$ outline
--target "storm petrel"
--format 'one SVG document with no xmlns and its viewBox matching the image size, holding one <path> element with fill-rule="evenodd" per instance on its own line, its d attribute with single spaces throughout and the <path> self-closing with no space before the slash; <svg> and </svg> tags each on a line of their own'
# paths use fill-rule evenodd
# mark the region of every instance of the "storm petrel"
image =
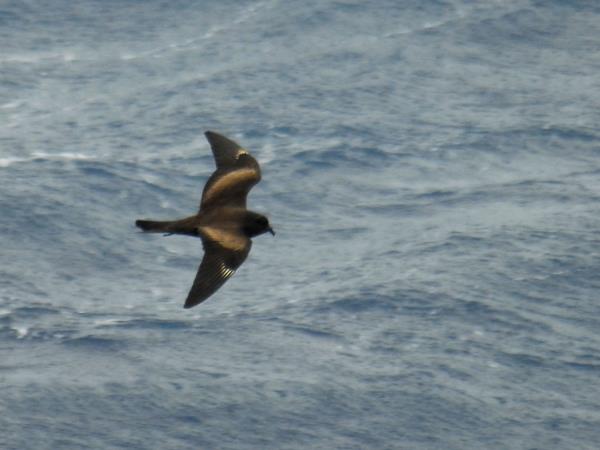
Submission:
<svg viewBox="0 0 600 450">
<path fill-rule="evenodd" d="M 186 218 L 170 221 L 136 220 L 135 224 L 145 232 L 155 232 L 187 235 L 201 238 L 205 253 L 183 308 L 190 308 L 203 302 L 222 286 L 235 272 L 247 257 L 252 244 L 251 238 L 267 232 L 275 234 L 265 216 L 246 209 L 247 196 L 250 190 L 262 178 L 258 162 L 243 148 L 235 142 L 215 132 L 207 131 L 205 135 L 211 146 L 217 168 L 208 180 L 204 188 L 198 213 Z"/>
</svg>

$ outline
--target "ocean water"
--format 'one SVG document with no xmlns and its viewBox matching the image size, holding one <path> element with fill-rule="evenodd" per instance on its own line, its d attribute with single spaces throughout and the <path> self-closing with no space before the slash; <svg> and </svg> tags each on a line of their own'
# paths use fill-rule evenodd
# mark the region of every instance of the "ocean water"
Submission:
<svg viewBox="0 0 600 450">
<path fill-rule="evenodd" d="M 596 1 L 473 0 L 331 1 L 120 1 L 10 0 L 0 3 L 0 449 L 524 449 L 599 449 L 600 441 L 600 7 Z M 249 259 L 229 282 L 206 302 L 191 310 L 181 308 L 202 256 L 201 241 L 179 236 L 142 235 L 133 225 L 136 218 L 170 219 L 195 212 L 204 183 L 214 167 L 204 130 L 223 132 L 251 150 L 263 167 L 263 180 L 250 192 L 249 207 L 268 214 L 278 235 L 256 237 Z"/>
</svg>

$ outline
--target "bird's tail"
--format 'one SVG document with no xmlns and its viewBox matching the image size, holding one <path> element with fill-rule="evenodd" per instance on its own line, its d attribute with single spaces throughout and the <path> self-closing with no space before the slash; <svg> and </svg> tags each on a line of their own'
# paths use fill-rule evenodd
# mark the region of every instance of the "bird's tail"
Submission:
<svg viewBox="0 0 600 450">
<path fill-rule="evenodd" d="M 163 221 L 141 220 L 136 220 L 135 225 L 141 229 L 145 232 L 153 232 L 170 233 L 174 231 L 173 226 L 176 223 L 172 221 Z"/>
<path fill-rule="evenodd" d="M 144 232 L 148 232 L 172 234 L 178 234 L 194 236 L 198 236 L 197 221 L 198 220 L 197 216 L 192 216 L 184 219 L 169 221 L 136 220 L 136 226 L 143 230 Z"/>
</svg>

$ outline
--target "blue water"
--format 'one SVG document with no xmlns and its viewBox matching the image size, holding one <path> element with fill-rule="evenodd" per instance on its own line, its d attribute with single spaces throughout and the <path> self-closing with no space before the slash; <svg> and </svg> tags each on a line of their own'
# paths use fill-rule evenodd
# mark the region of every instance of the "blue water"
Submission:
<svg viewBox="0 0 600 450">
<path fill-rule="evenodd" d="M 338 1 L 83 1 L 11 0 L 0 4 L 0 449 L 561 449 L 599 449 L 600 432 L 600 7 L 595 1 L 472 0 Z M 249 207 L 268 214 L 278 235 L 256 237 L 249 259 L 232 279 L 208 301 L 189 311 L 181 308 L 203 253 L 200 240 L 139 234 L 133 224 L 136 218 L 168 219 L 192 214 L 214 165 L 203 131 L 211 129 L 230 136 L 252 151 L 263 167 L 263 181 L 250 192 Z"/>
</svg>

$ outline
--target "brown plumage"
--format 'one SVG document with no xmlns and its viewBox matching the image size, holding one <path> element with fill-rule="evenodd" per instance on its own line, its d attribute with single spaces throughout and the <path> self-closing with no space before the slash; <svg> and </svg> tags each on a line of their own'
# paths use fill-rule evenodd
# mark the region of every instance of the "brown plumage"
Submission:
<svg viewBox="0 0 600 450">
<path fill-rule="evenodd" d="M 251 238 L 267 232 L 274 233 L 266 217 L 246 209 L 247 196 L 250 190 L 261 178 L 260 168 L 256 160 L 244 149 L 232 140 L 208 130 L 205 134 L 211 146 L 217 168 L 207 181 L 203 191 L 199 210 L 197 214 L 183 219 L 168 221 L 136 220 L 136 225 L 145 232 L 158 232 L 170 234 L 182 234 L 201 238 L 205 253 L 190 291 L 184 305 L 185 308 L 190 308 L 204 301 L 223 285 L 246 259 L 252 245 Z"/>
</svg>

